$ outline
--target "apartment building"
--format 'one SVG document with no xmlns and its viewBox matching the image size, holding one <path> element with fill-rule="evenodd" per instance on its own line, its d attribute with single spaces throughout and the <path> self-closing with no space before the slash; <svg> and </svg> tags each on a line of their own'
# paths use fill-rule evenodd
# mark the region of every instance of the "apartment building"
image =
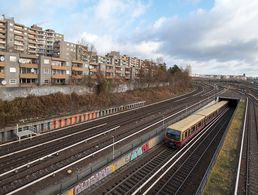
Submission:
<svg viewBox="0 0 258 195">
<path fill-rule="evenodd" d="M 0 84 L 3 86 L 14 87 L 23 86 L 44 85 L 59 84 L 80 83 L 86 75 L 94 79 L 97 78 L 97 74 L 100 73 L 107 79 L 114 79 L 124 81 L 135 80 L 139 80 L 139 74 L 141 69 L 147 71 L 154 66 L 158 65 L 150 60 L 142 60 L 138 58 L 125 55 L 120 55 L 120 52 L 112 51 L 104 56 L 98 55 L 96 51 L 89 51 L 87 46 L 70 42 L 64 41 L 64 35 L 58 33 L 51 29 L 44 30 L 43 28 L 35 24 L 30 27 L 15 22 L 13 18 L 0 18 Z"/>
<path fill-rule="evenodd" d="M 88 47 L 84 45 L 78 44 L 76 44 L 76 60 L 80 60 L 85 62 L 89 64 L 90 59 L 89 50 L 88 52 Z"/>
<path fill-rule="evenodd" d="M 70 42 L 59 40 L 60 41 L 55 41 L 53 47 L 53 56 L 57 58 L 61 58 L 67 60 L 67 61 L 72 60 L 76 60 L 77 57 L 76 52 L 76 44 Z"/>
<path fill-rule="evenodd" d="M 50 29 L 44 30 L 40 27 L 36 25 L 32 25 L 30 28 L 22 24 L 16 23 L 13 18 L 7 18 L 3 17 L 5 18 L 0 18 L 0 50 L 4 51 L 21 53 L 33 55 L 42 55 L 53 56 L 53 45 L 55 41 L 61 40 L 65 39 L 63 35 L 54 31 Z"/>
</svg>

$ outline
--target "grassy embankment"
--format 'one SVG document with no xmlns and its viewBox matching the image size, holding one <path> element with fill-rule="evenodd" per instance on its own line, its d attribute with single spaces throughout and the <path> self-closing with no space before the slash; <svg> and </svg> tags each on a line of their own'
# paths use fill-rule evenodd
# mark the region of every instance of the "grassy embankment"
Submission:
<svg viewBox="0 0 258 195">
<path fill-rule="evenodd" d="M 233 194 L 234 190 L 234 186 L 237 169 L 239 153 L 239 146 L 241 139 L 241 135 L 244 115 L 245 109 L 245 102 L 240 102 L 238 106 L 232 122 L 230 126 L 221 150 L 219 153 L 217 160 L 212 170 L 205 188 L 204 193 L 205 195 L 216 194 Z"/>
<path fill-rule="evenodd" d="M 41 118 L 48 118 L 76 113 L 81 112 L 101 109 L 118 105 L 126 104 L 139 101 L 146 101 L 147 104 L 153 102 L 173 97 L 192 90 L 191 86 L 184 86 L 182 87 L 173 88 L 171 87 L 167 87 L 147 88 L 134 90 L 123 93 L 114 93 L 95 95 L 97 94 L 83 95 L 78 95 L 74 93 L 70 95 L 67 95 L 60 93 L 53 94 L 45 96 L 29 96 L 25 98 L 17 98 L 12 101 L 4 101 L 0 100 L 0 128 L 6 126 L 15 124 L 23 119 L 27 119 L 29 121 L 37 120 Z"/>
</svg>

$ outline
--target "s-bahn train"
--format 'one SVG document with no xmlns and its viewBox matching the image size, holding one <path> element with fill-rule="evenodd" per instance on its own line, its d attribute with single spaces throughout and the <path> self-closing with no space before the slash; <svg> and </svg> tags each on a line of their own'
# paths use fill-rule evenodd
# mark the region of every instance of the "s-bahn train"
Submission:
<svg viewBox="0 0 258 195">
<path fill-rule="evenodd" d="M 196 112 L 192 114 L 184 119 L 173 124 L 167 127 L 164 139 L 165 144 L 170 147 L 175 148 L 180 148 L 186 144 L 187 142 L 199 132 L 210 122 L 229 105 L 227 101 L 220 101 L 210 106 Z"/>
</svg>

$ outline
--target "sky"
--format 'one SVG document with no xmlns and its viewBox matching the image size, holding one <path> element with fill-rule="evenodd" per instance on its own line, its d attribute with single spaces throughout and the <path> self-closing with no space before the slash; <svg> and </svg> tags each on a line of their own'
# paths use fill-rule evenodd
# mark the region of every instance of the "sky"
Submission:
<svg viewBox="0 0 258 195">
<path fill-rule="evenodd" d="M 193 74 L 210 74 L 239 75 L 244 73 L 248 76 L 258 76 L 258 0 L 45 0 L 41 1 L 35 0 L 0 0 L 0 13 L 8 17 L 14 17 L 16 22 L 30 26 L 35 23 L 46 29 L 50 28 L 60 33 L 64 34 L 66 41 L 77 42 L 83 40 L 83 41 L 94 45 L 98 53 L 103 55 L 112 50 L 118 51 L 122 54 L 138 57 L 144 59 L 151 59 L 155 60 L 160 57 L 164 59 L 168 67 L 176 64 L 182 67 L 186 67 L 186 65 L 191 65 Z"/>
</svg>

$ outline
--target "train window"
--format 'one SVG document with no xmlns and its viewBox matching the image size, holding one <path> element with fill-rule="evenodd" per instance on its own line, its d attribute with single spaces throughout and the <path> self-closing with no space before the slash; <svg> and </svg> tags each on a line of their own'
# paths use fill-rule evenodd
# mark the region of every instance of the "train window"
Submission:
<svg viewBox="0 0 258 195">
<path fill-rule="evenodd" d="M 186 132 L 186 136 L 187 138 L 190 134 L 190 132 L 189 128 Z"/>
<path fill-rule="evenodd" d="M 167 131 L 167 136 L 172 139 L 176 141 L 180 141 L 180 132 L 173 129 L 168 128 Z"/>
<path fill-rule="evenodd" d="M 194 125 L 191 129 L 191 133 L 195 131 L 195 127 Z"/>
</svg>

